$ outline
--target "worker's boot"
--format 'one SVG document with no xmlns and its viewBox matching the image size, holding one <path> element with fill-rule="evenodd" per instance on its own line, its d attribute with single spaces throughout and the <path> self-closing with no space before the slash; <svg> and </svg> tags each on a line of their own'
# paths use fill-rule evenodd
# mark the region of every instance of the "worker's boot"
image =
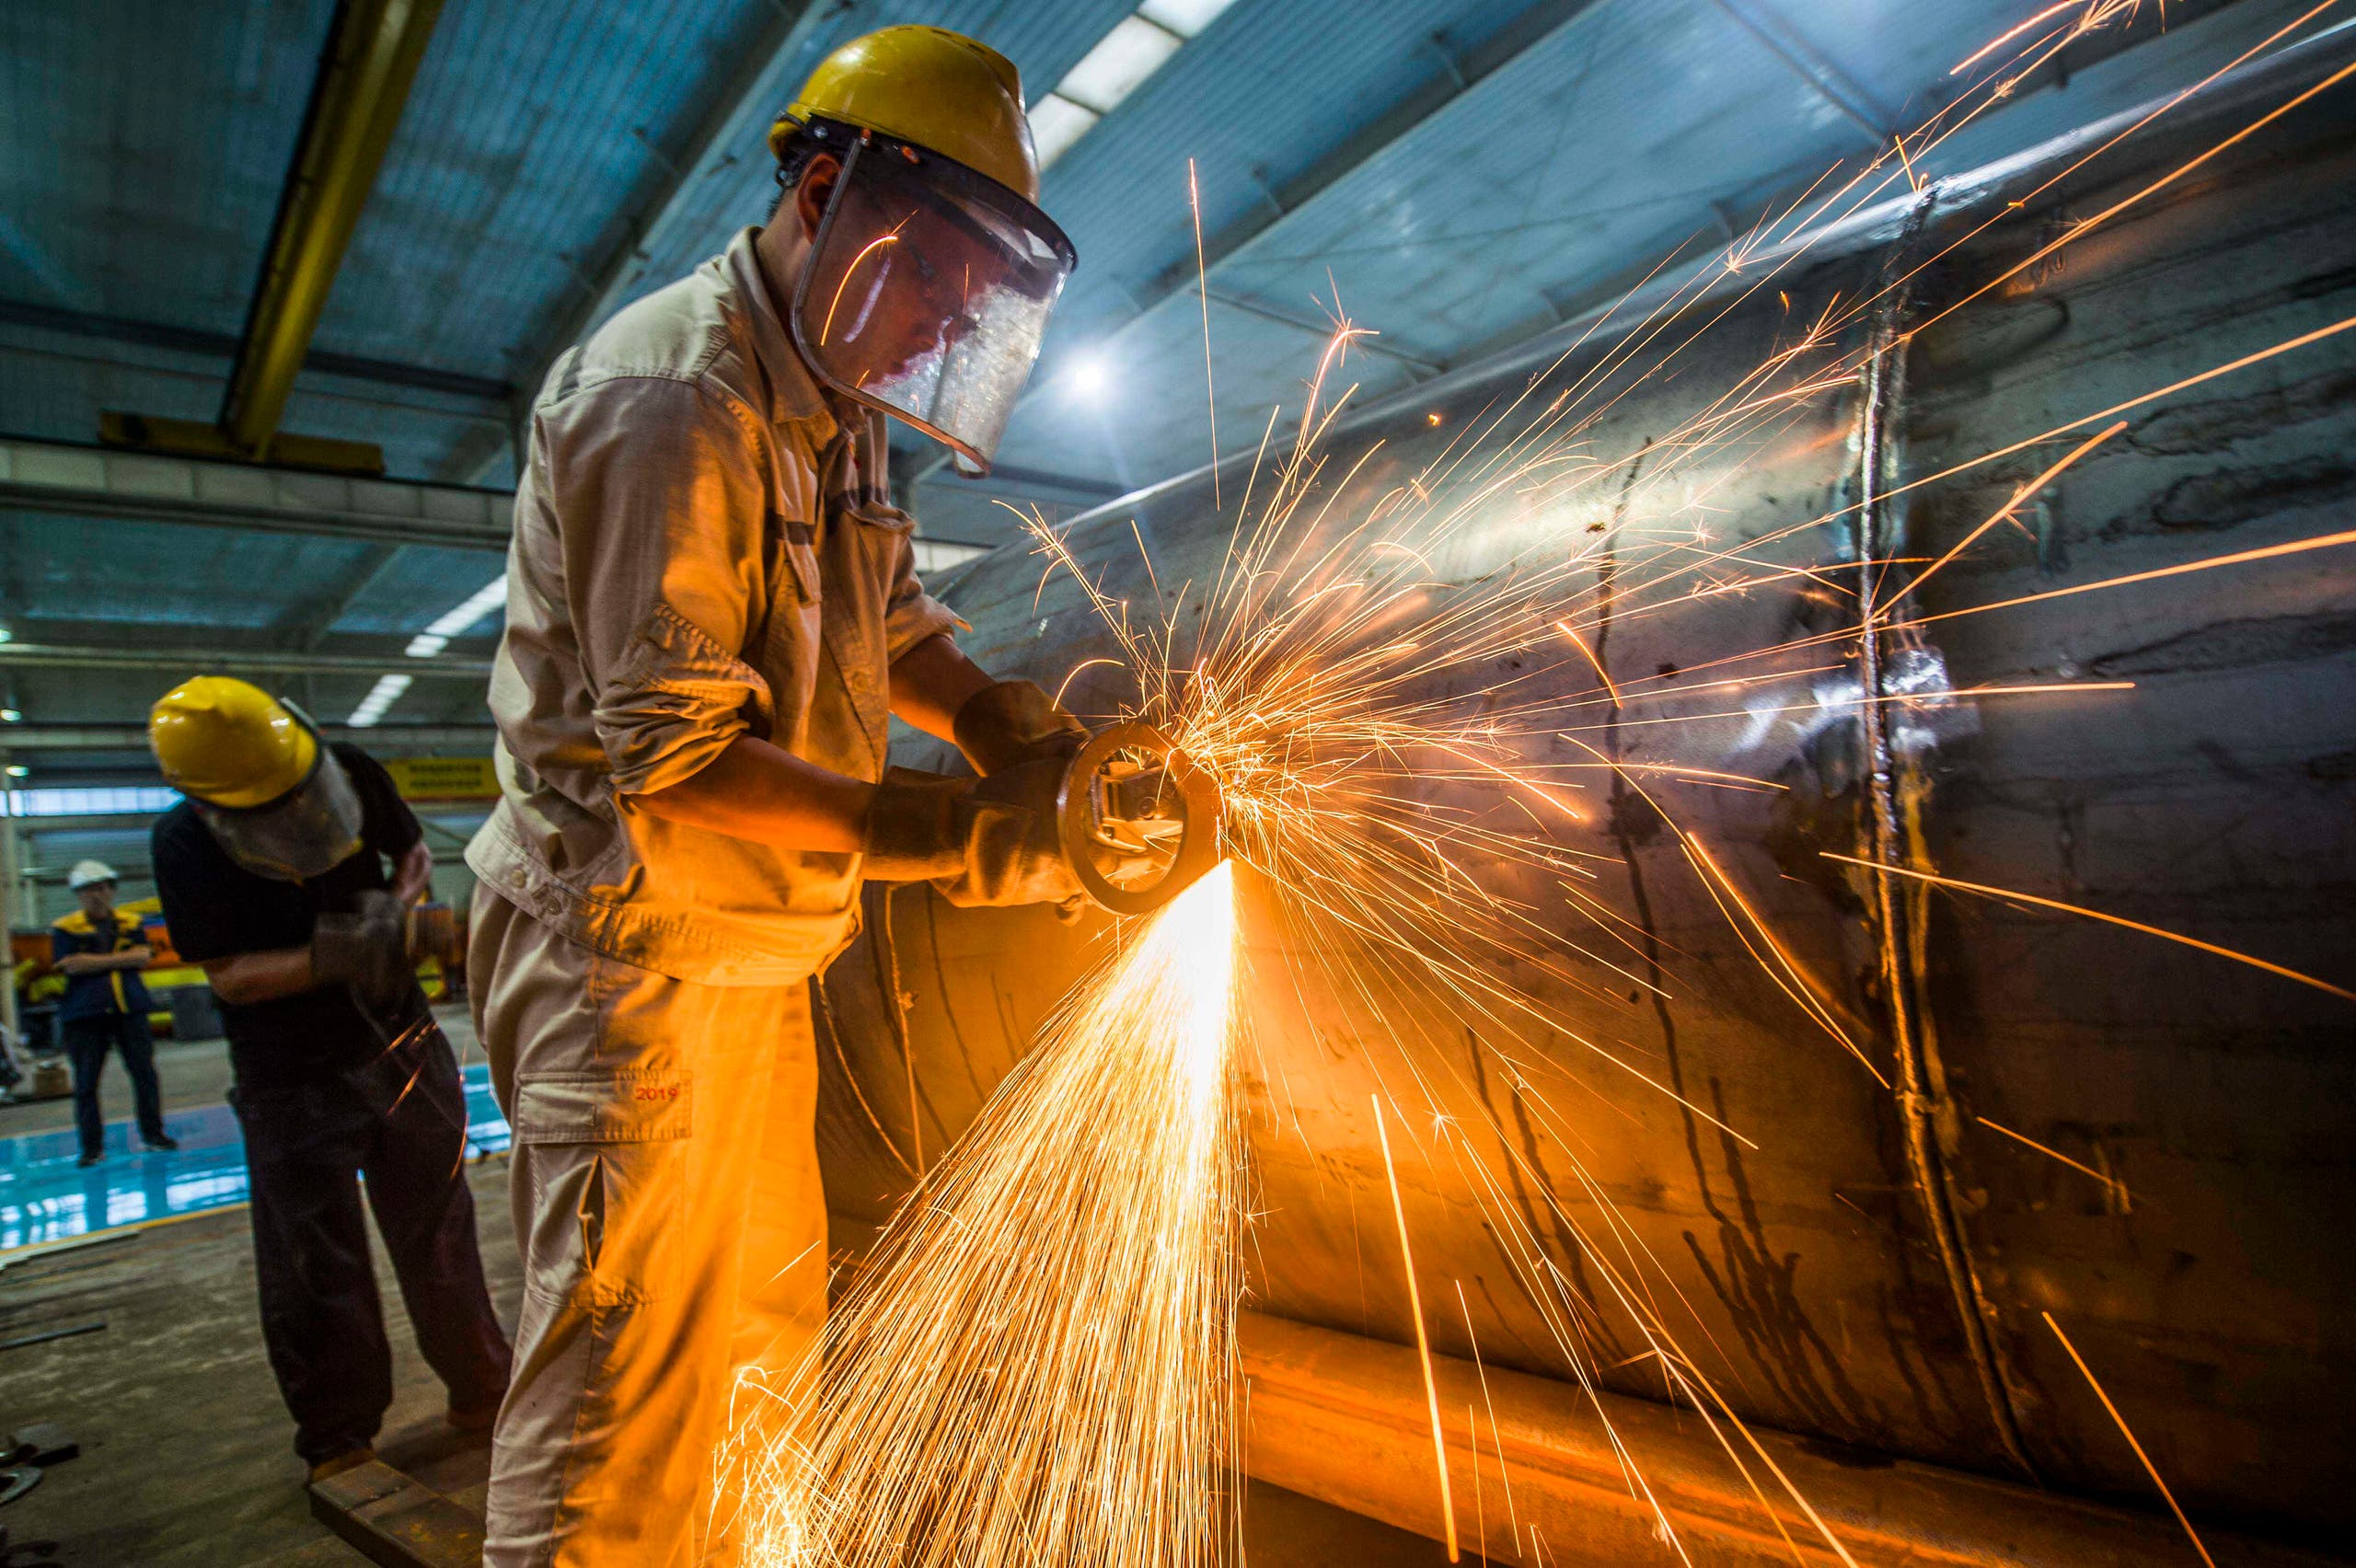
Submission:
<svg viewBox="0 0 2356 1568">
<path fill-rule="evenodd" d="M 337 1455 L 311 1466 L 308 1476 L 309 1483 L 315 1485 L 375 1459 L 373 1449 L 364 1447 Z"/>
</svg>

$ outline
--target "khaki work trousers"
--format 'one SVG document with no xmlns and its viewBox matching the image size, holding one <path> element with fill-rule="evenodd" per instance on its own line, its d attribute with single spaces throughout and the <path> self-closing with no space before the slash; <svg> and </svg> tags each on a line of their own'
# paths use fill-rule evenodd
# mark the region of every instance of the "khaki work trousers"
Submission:
<svg viewBox="0 0 2356 1568">
<path fill-rule="evenodd" d="M 468 962 L 477 1027 L 514 1136 L 510 1183 L 525 1280 L 514 1376 L 494 1429 L 485 1568 L 680 1568 L 728 1555 L 711 1540 L 713 1457 L 740 1367 L 791 1375 L 814 1345 L 825 1318 L 826 1212 L 814 1147 L 815 1055 L 806 985 L 729 988 L 678 981 L 592 952 L 480 887 L 474 901 Z"/>
</svg>

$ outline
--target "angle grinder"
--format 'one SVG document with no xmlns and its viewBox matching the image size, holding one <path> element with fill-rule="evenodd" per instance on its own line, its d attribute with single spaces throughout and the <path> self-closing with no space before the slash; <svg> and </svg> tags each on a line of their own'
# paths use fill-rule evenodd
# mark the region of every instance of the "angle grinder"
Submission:
<svg viewBox="0 0 2356 1568">
<path fill-rule="evenodd" d="M 1158 728 L 1131 720 L 1102 730 L 1073 757 L 1057 795 L 1058 829 L 1067 859 L 1085 893 L 1098 905 L 1119 915 L 1138 916 L 1161 908 L 1218 864 L 1221 858 L 1221 798 L 1216 781 Z"/>
</svg>

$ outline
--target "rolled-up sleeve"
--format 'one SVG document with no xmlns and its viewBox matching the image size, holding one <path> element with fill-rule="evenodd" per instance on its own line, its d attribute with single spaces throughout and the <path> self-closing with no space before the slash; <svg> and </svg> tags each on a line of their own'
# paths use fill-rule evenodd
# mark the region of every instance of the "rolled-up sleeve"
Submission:
<svg viewBox="0 0 2356 1568">
<path fill-rule="evenodd" d="M 886 600 L 884 624 L 887 661 L 895 663 L 905 652 L 935 636 L 963 628 L 965 624 L 948 608 L 926 594 L 916 572 L 913 540 L 904 534 L 900 539 L 894 576 Z"/>
<path fill-rule="evenodd" d="M 774 698 L 764 678 L 740 656 L 765 589 L 763 536 L 768 509 L 756 427 L 748 409 L 695 384 L 665 377 L 621 377 L 585 388 L 540 415 L 542 438 L 562 488 L 553 499 L 562 539 L 570 620 L 579 642 L 597 736 L 618 792 L 645 793 L 666 788 L 697 773 L 753 723 L 769 721 Z"/>
</svg>

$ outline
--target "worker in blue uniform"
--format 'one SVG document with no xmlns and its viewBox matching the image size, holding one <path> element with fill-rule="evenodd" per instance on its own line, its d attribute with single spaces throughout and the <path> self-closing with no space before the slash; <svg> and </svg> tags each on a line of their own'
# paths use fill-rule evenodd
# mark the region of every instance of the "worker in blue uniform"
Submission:
<svg viewBox="0 0 2356 1568">
<path fill-rule="evenodd" d="M 80 907 L 51 927 L 52 964 L 67 980 L 58 1016 L 72 1067 L 80 1166 L 95 1166 L 104 1156 L 104 1121 L 100 1101 L 100 1082 L 109 1052 L 119 1052 L 132 1083 L 139 1136 L 149 1150 L 169 1150 L 179 1147 L 165 1128 L 147 1016 L 152 1005 L 140 973 L 154 956 L 137 918 L 116 909 L 117 872 L 103 862 L 87 859 L 73 866 L 67 880 Z"/>
</svg>

